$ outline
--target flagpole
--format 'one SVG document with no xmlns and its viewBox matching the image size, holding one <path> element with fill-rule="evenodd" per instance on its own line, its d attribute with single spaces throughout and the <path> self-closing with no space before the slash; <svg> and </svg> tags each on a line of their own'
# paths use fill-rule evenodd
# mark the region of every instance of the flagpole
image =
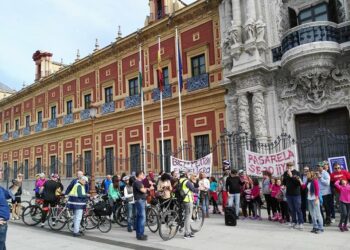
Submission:
<svg viewBox="0 0 350 250">
<path fill-rule="evenodd" d="M 162 98 L 163 87 L 160 87 L 160 103 L 161 121 L 161 140 L 162 150 L 161 154 L 162 166 L 161 170 L 164 170 L 165 166 L 164 153 L 164 142 L 163 119 L 163 96 Z M 161 47 L 160 40 L 160 36 L 158 36 L 158 46 L 159 60 L 160 58 L 160 53 Z M 158 60 L 158 66 L 160 69 L 160 63 Z"/>
<path fill-rule="evenodd" d="M 142 85 L 142 54 L 141 43 L 139 46 L 139 80 L 141 95 L 141 99 L 142 117 L 142 125 L 143 143 L 143 170 L 146 175 L 146 142 L 145 129 L 144 110 L 144 95 Z"/>
<path fill-rule="evenodd" d="M 179 117 L 180 135 L 181 153 L 181 159 L 184 160 L 184 152 L 183 145 L 184 147 L 183 132 L 182 113 L 182 103 L 181 98 L 180 79 L 180 70 L 181 70 L 179 66 L 179 56 L 181 56 L 181 54 L 179 54 L 179 45 L 178 30 L 176 26 L 176 58 L 177 72 L 178 86 L 178 90 L 179 108 Z"/>
</svg>

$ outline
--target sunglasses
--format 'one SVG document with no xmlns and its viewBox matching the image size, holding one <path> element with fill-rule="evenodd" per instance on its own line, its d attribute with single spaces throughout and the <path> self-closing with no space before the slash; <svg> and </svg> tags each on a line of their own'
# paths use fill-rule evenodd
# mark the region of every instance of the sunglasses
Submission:
<svg viewBox="0 0 350 250">
<path fill-rule="evenodd" d="M 335 167 L 337 168 L 333 168 L 336 170 L 340 169 L 340 167 Z"/>
</svg>

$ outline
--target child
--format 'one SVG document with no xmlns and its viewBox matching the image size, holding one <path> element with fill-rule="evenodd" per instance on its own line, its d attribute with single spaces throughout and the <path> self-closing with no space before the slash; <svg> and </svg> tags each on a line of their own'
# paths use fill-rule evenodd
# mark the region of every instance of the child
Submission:
<svg viewBox="0 0 350 250">
<path fill-rule="evenodd" d="M 253 187 L 251 192 L 253 207 L 254 211 L 253 209 L 255 215 L 255 219 L 257 219 L 262 220 L 261 215 L 261 207 L 262 203 L 260 195 L 260 189 L 259 182 L 257 178 L 254 178 L 253 181 Z"/>
<path fill-rule="evenodd" d="M 248 217 L 247 210 L 248 207 L 249 214 L 249 218 L 254 218 L 255 216 L 253 209 L 252 195 L 252 184 L 248 182 L 247 182 L 244 187 L 243 193 L 244 201 L 244 208 L 242 209 L 243 211 L 243 215 L 246 219 Z M 251 217 L 252 216 L 254 217 Z"/>
<path fill-rule="evenodd" d="M 339 226 L 339 228 L 341 232 L 348 231 L 347 225 L 348 217 L 349 219 L 350 207 L 350 186 L 347 181 L 348 180 L 343 179 L 341 180 L 337 180 L 334 185 L 339 190 L 340 194 L 339 198 L 341 215 Z"/>
<path fill-rule="evenodd" d="M 278 205 L 280 209 L 281 213 L 281 217 L 279 221 L 281 223 L 285 223 L 290 221 L 289 216 L 288 205 L 286 195 L 286 188 L 285 186 L 281 186 L 281 190 L 280 191 L 276 196 L 277 202 L 278 200 Z"/>
<path fill-rule="evenodd" d="M 273 216 L 272 220 L 274 221 L 278 221 L 281 219 L 280 214 L 280 209 L 279 204 L 277 200 L 276 195 L 280 192 L 281 188 L 281 180 L 277 178 L 276 178 L 272 181 L 271 188 L 271 200 L 272 206 Z"/>
</svg>

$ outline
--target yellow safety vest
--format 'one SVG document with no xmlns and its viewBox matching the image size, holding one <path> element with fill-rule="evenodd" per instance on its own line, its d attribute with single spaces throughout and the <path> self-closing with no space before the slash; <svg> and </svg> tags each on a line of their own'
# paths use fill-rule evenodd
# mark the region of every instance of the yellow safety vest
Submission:
<svg viewBox="0 0 350 250">
<path fill-rule="evenodd" d="M 193 193 L 186 185 L 186 183 L 190 180 L 185 179 L 187 178 L 182 178 L 178 181 L 181 183 L 182 183 L 182 188 L 185 193 L 186 194 L 187 194 L 184 199 L 183 202 L 188 203 L 193 202 Z"/>
<path fill-rule="evenodd" d="M 82 193 L 84 197 L 86 195 L 85 188 L 80 182 L 77 182 L 73 187 L 69 194 L 69 196 L 78 197 L 78 193 L 77 190 L 80 185 L 82 188 Z"/>
</svg>

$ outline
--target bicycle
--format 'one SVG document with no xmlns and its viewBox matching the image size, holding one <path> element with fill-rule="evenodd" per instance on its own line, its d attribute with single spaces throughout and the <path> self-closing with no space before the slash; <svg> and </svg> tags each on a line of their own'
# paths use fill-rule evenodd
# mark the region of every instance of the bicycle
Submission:
<svg viewBox="0 0 350 250">
<path fill-rule="evenodd" d="M 49 214 L 47 220 L 48 220 L 48 224 L 51 229 L 55 231 L 59 231 L 60 230 L 71 220 L 72 220 L 72 215 L 70 210 L 68 209 L 67 204 L 64 200 L 63 202 L 62 202 L 54 207 L 50 208 Z"/>
<path fill-rule="evenodd" d="M 22 213 L 22 219 L 23 223 L 29 226 L 34 226 L 38 225 L 41 221 L 43 214 L 42 206 L 43 202 L 43 199 L 37 199 L 34 205 L 30 205 L 23 210 Z"/>
</svg>

